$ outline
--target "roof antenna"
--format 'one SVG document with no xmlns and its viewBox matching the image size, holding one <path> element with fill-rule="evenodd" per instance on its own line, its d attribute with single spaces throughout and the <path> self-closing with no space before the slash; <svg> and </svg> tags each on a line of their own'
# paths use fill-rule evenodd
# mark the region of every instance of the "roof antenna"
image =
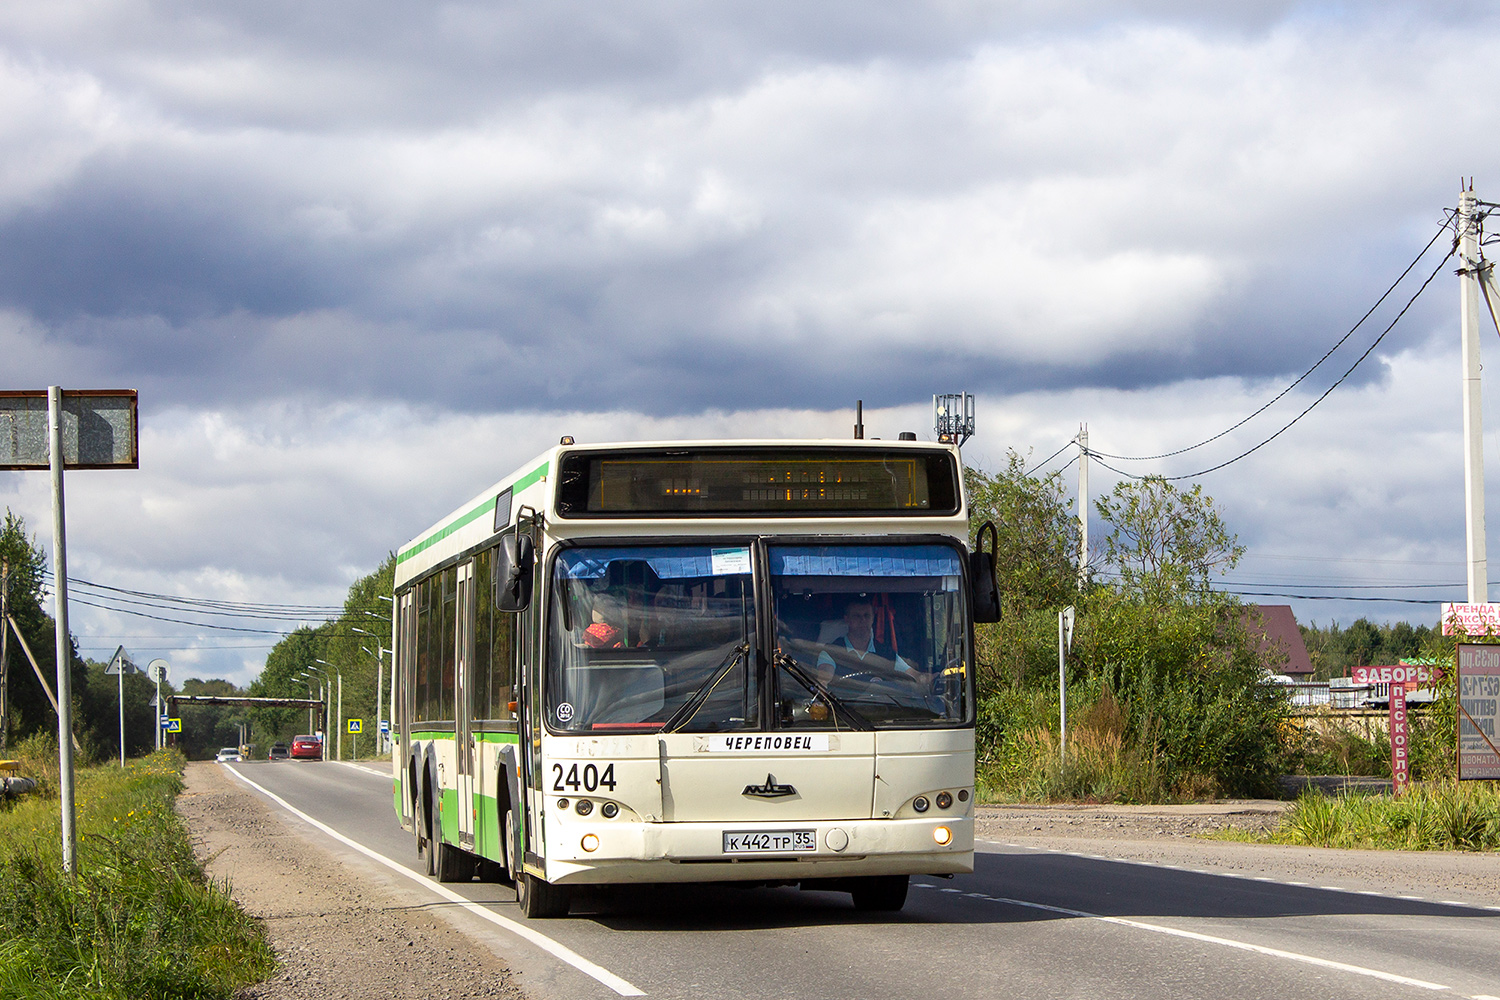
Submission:
<svg viewBox="0 0 1500 1000">
<path fill-rule="evenodd" d="M 862 400 L 857 400 L 856 405 L 856 418 L 854 430 L 854 438 L 861 441 L 864 437 L 864 427 L 862 419 Z"/>
</svg>

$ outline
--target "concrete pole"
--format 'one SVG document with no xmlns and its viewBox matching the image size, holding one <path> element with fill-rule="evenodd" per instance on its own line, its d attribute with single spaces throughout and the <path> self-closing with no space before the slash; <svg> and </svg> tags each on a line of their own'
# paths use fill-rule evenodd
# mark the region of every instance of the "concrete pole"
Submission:
<svg viewBox="0 0 1500 1000">
<path fill-rule="evenodd" d="M 53 508 L 56 674 L 58 709 L 60 772 L 59 781 L 63 870 L 71 875 L 75 870 L 76 845 L 73 735 L 71 693 L 71 646 L 67 610 L 67 570 L 64 501 L 64 457 L 62 449 L 62 389 L 51 385 L 48 389 L 49 419 L 49 447 Z"/>
<path fill-rule="evenodd" d="M 4 750 L 8 744 L 8 721 L 9 713 L 8 690 L 8 649 L 9 629 L 7 623 L 9 614 L 8 605 L 8 592 L 9 566 L 8 561 L 0 560 L 0 751 Z"/>
<path fill-rule="evenodd" d="M 1088 509 L 1089 496 L 1088 481 L 1088 433 L 1086 424 L 1081 424 L 1078 440 L 1080 450 L 1078 487 L 1079 505 L 1080 545 L 1078 565 L 1078 575 L 1079 591 L 1083 590 L 1087 583 L 1089 566 Z"/>
<path fill-rule="evenodd" d="M 337 675 L 337 720 L 335 730 L 336 742 L 336 760 L 342 761 L 342 736 L 344 727 L 342 705 L 342 676 L 340 671 Z"/>
<path fill-rule="evenodd" d="M 1481 265 L 1478 208 L 1475 194 L 1470 189 L 1460 194 L 1457 223 L 1460 242 L 1460 309 L 1462 344 L 1462 387 L 1465 454 L 1465 492 L 1468 601 L 1472 604 L 1488 602 L 1487 561 L 1482 440 L 1481 377 L 1479 331 Z"/>
</svg>

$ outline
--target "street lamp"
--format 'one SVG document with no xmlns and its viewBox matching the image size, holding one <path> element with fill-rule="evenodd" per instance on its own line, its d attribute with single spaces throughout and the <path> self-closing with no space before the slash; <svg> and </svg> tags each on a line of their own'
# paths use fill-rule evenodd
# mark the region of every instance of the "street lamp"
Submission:
<svg viewBox="0 0 1500 1000">
<path fill-rule="evenodd" d="M 307 683 L 309 700 L 311 701 L 313 692 L 313 677 L 318 678 L 317 686 L 319 703 L 324 706 L 323 714 L 326 719 L 326 695 L 324 691 L 325 673 L 310 665 L 305 669 L 299 672 L 295 677 L 303 680 Z M 313 709 L 310 704 L 308 708 L 309 716 L 308 729 L 310 733 L 317 733 L 313 715 Z M 323 752 L 326 759 L 326 741 Z"/>
<path fill-rule="evenodd" d="M 337 710 L 336 724 L 334 728 L 334 733 L 336 741 L 336 760 L 342 761 L 342 729 L 343 725 L 342 704 L 342 676 L 340 668 L 323 659 L 315 659 L 315 663 L 320 663 L 334 671 L 338 679 Z M 326 743 L 325 745 L 325 759 L 326 757 Z"/>
<path fill-rule="evenodd" d="M 375 657 L 377 661 L 377 695 L 376 699 L 377 733 L 377 753 L 385 752 L 385 732 L 381 724 L 384 720 L 383 689 L 384 666 L 383 655 L 387 652 L 394 652 L 383 647 L 382 637 L 357 627 L 351 626 L 351 631 L 377 640 L 377 647 L 380 653 L 372 653 L 363 645 L 359 648 Z"/>
</svg>

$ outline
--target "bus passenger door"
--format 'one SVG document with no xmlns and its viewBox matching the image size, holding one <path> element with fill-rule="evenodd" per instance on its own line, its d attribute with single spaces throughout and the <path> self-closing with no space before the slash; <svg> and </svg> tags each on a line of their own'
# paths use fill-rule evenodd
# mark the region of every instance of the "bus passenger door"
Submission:
<svg viewBox="0 0 1500 1000">
<path fill-rule="evenodd" d="M 538 558 L 531 605 L 517 616 L 516 659 L 518 690 L 520 742 L 518 756 L 523 765 L 524 831 L 522 835 L 522 861 L 528 854 L 536 857 L 535 864 L 540 864 L 539 857 L 544 854 L 542 830 L 543 789 L 542 738 L 545 729 L 541 716 L 544 711 L 541 687 L 540 608 L 542 599 L 540 564 L 542 560 Z"/>
<path fill-rule="evenodd" d="M 473 632 L 474 614 L 473 562 L 459 565 L 457 574 L 456 647 L 455 747 L 459 846 L 471 852 L 475 846 L 475 813 L 474 796 L 475 750 L 471 716 L 474 652 Z"/>
</svg>

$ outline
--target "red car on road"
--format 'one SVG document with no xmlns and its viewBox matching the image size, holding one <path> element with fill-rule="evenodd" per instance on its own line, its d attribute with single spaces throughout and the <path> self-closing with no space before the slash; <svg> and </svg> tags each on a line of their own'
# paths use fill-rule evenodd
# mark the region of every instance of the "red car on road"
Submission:
<svg viewBox="0 0 1500 1000">
<path fill-rule="evenodd" d="M 290 750 L 291 759 L 316 760 L 321 760 L 323 755 L 321 739 L 315 735 L 297 735 L 292 742 Z"/>
</svg>

